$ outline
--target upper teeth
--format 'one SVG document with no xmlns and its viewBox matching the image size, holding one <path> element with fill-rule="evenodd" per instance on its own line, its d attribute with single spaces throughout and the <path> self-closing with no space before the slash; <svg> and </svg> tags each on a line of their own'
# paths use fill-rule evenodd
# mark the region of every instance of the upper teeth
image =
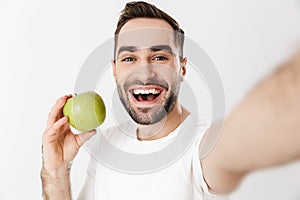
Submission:
<svg viewBox="0 0 300 200">
<path fill-rule="evenodd" d="M 140 89 L 136 89 L 132 91 L 134 92 L 133 93 L 136 95 L 141 94 L 156 94 L 160 93 L 160 90 L 154 89 L 144 89 L 146 90 Z"/>
</svg>

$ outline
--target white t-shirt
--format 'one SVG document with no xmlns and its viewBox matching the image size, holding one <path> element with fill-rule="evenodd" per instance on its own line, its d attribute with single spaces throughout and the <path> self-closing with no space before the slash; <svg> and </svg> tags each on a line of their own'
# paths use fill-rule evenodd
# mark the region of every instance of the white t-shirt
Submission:
<svg viewBox="0 0 300 200">
<path fill-rule="evenodd" d="M 162 169 L 155 172 L 142 174 L 136 174 L 122 173 L 104 165 L 99 162 L 92 156 L 90 160 L 85 183 L 79 195 L 78 200 L 199 200 L 216 199 L 216 197 L 208 192 L 208 188 L 204 180 L 202 173 L 202 169 L 199 158 L 199 145 L 208 127 L 208 123 L 203 120 L 197 120 L 197 135 L 180 158 L 170 165 Z M 164 148 L 174 140 L 184 125 L 188 126 L 191 121 L 196 118 L 190 115 L 184 121 L 177 129 L 165 137 L 157 140 L 139 141 L 136 136 L 129 135 L 123 132 L 136 133 L 136 127 L 132 126 L 130 123 L 108 129 L 105 136 L 110 142 L 119 148 L 130 153 L 149 153 L 157 151 Z"/>
</svg>

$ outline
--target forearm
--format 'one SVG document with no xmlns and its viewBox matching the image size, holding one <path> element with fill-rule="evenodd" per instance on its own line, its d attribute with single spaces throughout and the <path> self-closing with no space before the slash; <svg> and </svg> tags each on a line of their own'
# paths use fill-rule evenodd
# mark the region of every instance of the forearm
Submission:
<svg viewBox="0 0 300 200">
<path fill-rule="evenodd" d="M 223 146 L 228 148 L 228 155 L 233 163 L 229 165 L 235 164 L 238 170 L 242 172 L 252 171 L 258 169 L 287 163 L 300 159 L 300 58 L 298 54 L 294 59 L 280 67 L 277 71 L 264 80 L 253 89 L 249 94 L 233 111 L 227 119 L 224 128 Z"/>
<path fill-rule="evenodd" d="M 214 192 L 221 193 L 226 193 L 235 189 L 246 174 L 255 170 L 288 163 L 293 161 L 300 160 L 300 54 L 296 58 L 282 66 L 275 72 L 258 84 L 232 111 L 226 118 L 221 136 L 213 151 L 202 161 L 205 178 L 210 187 Z"/>
<path fill-rule="evenodd" d="M 41 173 L 42 184 L 43 192 L 43 196 L 45 200 L 71 200 L 71 192 L 70 185 L 69 170 L 67 165 L 64 166 L 56 170 L 49 171 L 43 166 Z"/>
</svg>

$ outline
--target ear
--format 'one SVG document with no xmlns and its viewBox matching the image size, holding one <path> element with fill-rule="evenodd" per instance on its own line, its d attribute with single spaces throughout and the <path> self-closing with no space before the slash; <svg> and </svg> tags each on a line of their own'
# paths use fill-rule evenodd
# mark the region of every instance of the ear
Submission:
<svg viewBox="0 0 300 200">
<path fill-rule="evenodd" d="M 111 63 L 113 75 L 115 80 L 116 80 L 116 65 L 115 60 L 112 60 Z"/>
<path fill-rule="evenodd" d="M 187 59 L 185 56 L 181 61 L 181 81 L 185 80 L 184 79 L 185 74 L 186 76 L 186 69 Z"/>
</svg>

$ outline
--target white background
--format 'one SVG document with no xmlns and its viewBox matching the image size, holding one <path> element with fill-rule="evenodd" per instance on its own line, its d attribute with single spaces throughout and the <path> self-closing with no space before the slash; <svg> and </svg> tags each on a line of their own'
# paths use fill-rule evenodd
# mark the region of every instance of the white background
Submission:
<svg viewBox="0 0 300 200">
<path fill-rule="evenodd" d="M 60 96 L 73 91 L 75 80 L 82 63 L 95 48 L 113 35 L 119 13 L 126 1 L 95 1 L 90 0 L 54 1 L 29 0 L 25 1 L 17 0 L 0 0 L 0 122 L 1 126 L 0 137 L 0 200 L 35 199 L 41 199 L 41 190 L 39 174 L 41 166 L 41 138 L 49 110 L 56 99 Z M 296 0 L 260 0 L 196 1 L 187 0 L 179 1 L 157 1 L 150 1 L 166 11 L 180 23 L 186 32 L 187 36 L 202 46 L 213 60 L 219 71 L 224 83 L 227 101 L 227 112 L 240 101 L 253 85 L 273 70 L 299 47 L 300 31 L 300 2 Z M 249 176 L 232 196 L 231 200 L 264 200 L 268 199 L 279 200 L 300 200 L 300 163 L 295 163 L 283 167 L 255 173 Z M 86 150 L 82 149 L 74 162 L 72 173 L 72 185 L 74 197 L 78 193 L 83 182 L 88 158 Z"/>
</svg>

